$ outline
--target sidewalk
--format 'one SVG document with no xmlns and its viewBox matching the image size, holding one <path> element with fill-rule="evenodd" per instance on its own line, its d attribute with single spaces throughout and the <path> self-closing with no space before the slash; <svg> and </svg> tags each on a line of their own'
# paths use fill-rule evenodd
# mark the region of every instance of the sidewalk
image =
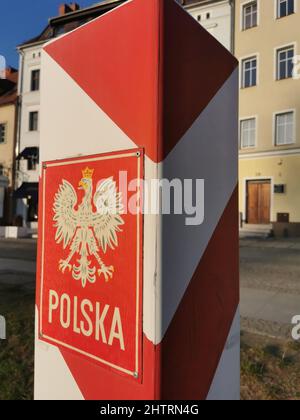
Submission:
<svg viewBox="0 0 300 420">
<path fill-rule="evenodd" d="M 267 240 L 241 240 L 241 303 L 242 329 L 249 331 L 276 337 L 287 338 L 291 338 L 291 334 L 292 326 L 291 321 L 294 316 L 300 313 L 300 239 L 293 240 L 289 239 L 277 240 L 269 239 Z"/>
<path fill-rule="evenodd" d="M 7 285 L 25 285 L 28 287 L 33 288 L 35 284 L 36 262 L 36 241 L 29 239 L 8 240 L 0 239 L 0 284 Z"/>
<path fill-rule="evenodd" d="M 14 273 L 22 273 L 35 274 L 36 270 L 36 263 L 35 261 L 31 261 L 19 259 L 0 258 L 0 279 L 1 277 L 1 273 L 13 272 Z"/>
<path fill-rule="evenodd" d="M 286 238 L 276 239 L 272 238 L 266 239 L 252 239 L 246 238 L 248 239 L 240 239 L 240 247 L 256 248 L 258 247 L 262 249 L 266 248 L 271 249 L 289 249 L 296 250 L 300 251 L 300 238 Z"/>
<path fill-rule="evenodd" d="M 292 326 L 291 321 L 295 314 L 300 314 L 300 296 L 259 290 L 245 289 L 242 288 L 241 293 L 241 302 L 242 328 L 250 332 L 254 332 L 268 335 L 274 337 L 291 338 L 291 332 Z"/>
</svg>

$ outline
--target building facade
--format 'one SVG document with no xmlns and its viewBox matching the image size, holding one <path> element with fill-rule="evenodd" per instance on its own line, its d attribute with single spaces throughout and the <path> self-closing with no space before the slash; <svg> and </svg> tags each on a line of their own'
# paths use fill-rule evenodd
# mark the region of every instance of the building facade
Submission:
<svg viewBox="0 0 300 420">
<path fill-rule="evenodd" d="M 23 221 L 23 225 L 32 228 L 37 228 L 38 210 L 38 191 L 39 169 L 39 151 L 40 135 L 39 131 L 40 121 L 40 104 L 41 52 L 44 44 L 50 40 L 70 31 L 105 13 L 115 7 L 123 3 L 123 0 L 108 0 L 82 10 L 77 3 L 63 4 L 59 7 L 59 13 L 57 17 L 49 19 L 49 23 L 40 35 L 18 46 L 19 56 L 19 112 L 17 146 L 18 153 L 17 160 L 16 178 L 17 190 L 14 194 L 17 201 L 16 210 L 16 216 Z"/>
<path fill-rule="evenodd" d="M 12 193 L 14 184 L 15 162 L 16 129 L 17 113 L 17 84 L 18 74 L 16 70 L 11 68 L 8 68 L 5 73 L 5 79 L 0 79 L 0 225 L 4 225 L 12 223 L 13 204 Z"/>
<path fill-rule="evenodd" d="M 17 200 L 16 215 L 23 220 L 23 224 L 35 228 L 38 217 L 38 189 L 39 167 L 39 144 L 40 102 L 41 52 L 44 44 L 48 41 L 72 30 L 109 11 L 125 2 L 125 0 L 107 0 L 84 9 L 80 9 L 79 5 L 75 3 L 60 5 L 58 16 L 49 20 L 49 24 L 39 36 L 24 43 L 18 47 L 20 59 L 19 64 L 20 73 L 19 78 L 19 113 L 17 147 L 18 152 L 16 178 L 18 188 L 15 194 Z M 201 24 L 229 50 L 233 49 L 234 2 L 230 0 L 177 0 L 181 5 Z"/>
<path fill-rule="evenodd" d="M 300 235 L 300 99 L 300 72 L 298 72 L 300 37 L 300 6 L 298 0 L 258 0 L 252 1 L 236 0 L 236 22 L 235 53 L 240 62 L 240 209 L 243 221 L 251 225 L 271 225 L 276 235 Z"/>
<path fill-rule="evenodd" d="M 234 48 L 234 37 L 235 7 L 235 2 L 232 0 L 181 0 L 181 3 L 186 10 L 209 32 L 222 44 L 230 51 L 233 52 Z"/>
</svg>

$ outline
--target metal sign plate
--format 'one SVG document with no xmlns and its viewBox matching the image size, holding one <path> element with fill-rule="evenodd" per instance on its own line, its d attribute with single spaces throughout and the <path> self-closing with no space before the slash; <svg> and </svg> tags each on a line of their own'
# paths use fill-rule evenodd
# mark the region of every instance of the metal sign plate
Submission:
<svg viewBox="0 0 300 420">
<path fill-rule="evenodd" d="M 142 209 L 143 150 L 138 149 L 127 151 L 44 163 L 40 188 L 40 214 L 38 279 L 39 339 L 66 349 L 105 367 L 140 380 L 142 373 Z M 136 187 L 128 189 L 128 184 L 133 182 Z"/>
</svg>

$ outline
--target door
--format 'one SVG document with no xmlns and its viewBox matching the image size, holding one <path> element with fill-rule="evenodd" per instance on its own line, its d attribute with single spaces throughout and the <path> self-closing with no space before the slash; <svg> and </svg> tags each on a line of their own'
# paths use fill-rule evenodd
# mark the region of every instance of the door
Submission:
<svg viewBox="0 0 300 420">
<path fill-rule="evenodd" d="M 271 182 L 264 180 L 260 181 L 259 180 L 255 181 L 247 181 L 247 222 L 250 224 L 269 224 L 270 222 L 271 193 Z"/>
</svg>

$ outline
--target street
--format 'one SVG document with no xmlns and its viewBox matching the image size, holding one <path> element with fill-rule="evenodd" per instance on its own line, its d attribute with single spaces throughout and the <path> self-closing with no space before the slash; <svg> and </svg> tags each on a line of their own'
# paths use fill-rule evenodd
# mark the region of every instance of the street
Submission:
<svg viewBox="0 0 300 420">
<path fill-rule="evenodd" d="M 300 241 L 284 240 L 248 240 L 242 239 L 240 249 L 241 271 L 242 358 L 241 363 L 241 393 L 243 399 L 280 399 L 299 398 L 299 355 L 299 347 L 291 338 L 291 320 L 293 316 L 300 313 Z M 34 319 L 35 275 L 36 243 L 34 240 L 1 240 L 0 245 L 0 314 L 7 319 L 7 340 L 0 342 L 0 400 L 9 399 L 33 399 L 33 341 Z"/>
<path fill-rule="evenodd" d="M 31 400 L 33 397 L 33 366 L 34 344 L 34 315 L 35 279 L 36 241 L 30 240 L 0 240 L 0 314 L 6 319 L 6 340 L 0 340 L 0 400 L 9 400 L 13 399 L 22 400 Z"/>
<path fill-rule="evenodd" d="M 267 240 L 241 240 L 240 252 L 241 268 L 241 303 L 242 329 L 247 331 L 265 334 L 274 337 L 287 338 L 291 338 L 291 332 L 292 328 L 291 321 L 294 316 L 300 314 L 300 240 L 278 240 L 271 239 Z"/>
<path fill-rule="evenodd" d="M 25 239 L 27 240 L 0 240 L 0 284 L 13 285 L 26 285 L 31 288 L 34 288 L 36 267 L 36 240 Z"/>
<path fill-rule="evenodd" d="M 240 246 L 241 274 L 241 306 L 242 328 L 247 331 L 261 333 L 276 337 L 289 338 L 291 334 L 291 321 L 293 316 L 300 314 L 300 240 L 249 240 L 243 239 Z M 36 240 L 0 240 L 0 285 L 22 285 L 33 290 L 35 281 Z M 3 295 L 0 302 L 0 308 Z"/>
</svg>

